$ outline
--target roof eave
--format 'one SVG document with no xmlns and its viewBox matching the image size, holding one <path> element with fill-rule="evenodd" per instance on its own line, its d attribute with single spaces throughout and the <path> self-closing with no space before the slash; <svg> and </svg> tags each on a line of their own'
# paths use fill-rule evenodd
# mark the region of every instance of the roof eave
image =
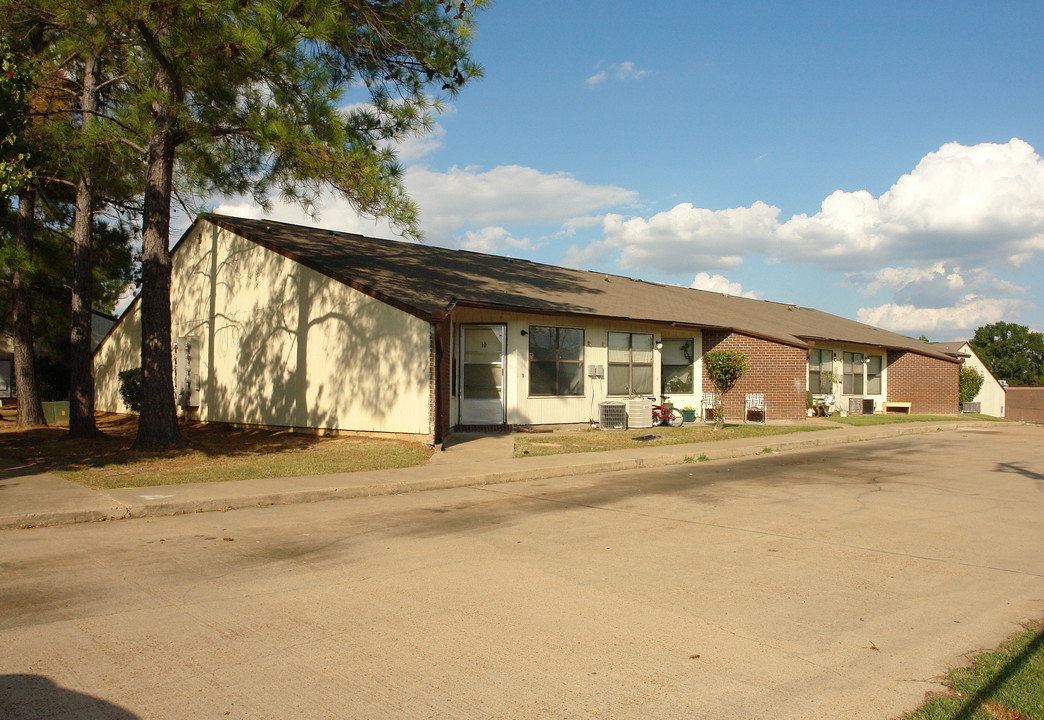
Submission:
<svg viewBox="0 0 1044 720">
<path fill-rule="evenodd" d="M 675 327 L 682 327 L 706 330 L 718 330 L 737 333 L 797 348 L 806 349 L 810 346 L 799 338 L 790 339 L 756 332 L 741 328 L 703 323 L 628 316 L 602 314 L 545 308 L 537 308 L 463 300 L 457 300 L 453 303 L 457 307 L 468 307 L 480 309 L 495 310 L 541 315 L 547 315 L 604 320 L 623 321 Z"/>
</svg>

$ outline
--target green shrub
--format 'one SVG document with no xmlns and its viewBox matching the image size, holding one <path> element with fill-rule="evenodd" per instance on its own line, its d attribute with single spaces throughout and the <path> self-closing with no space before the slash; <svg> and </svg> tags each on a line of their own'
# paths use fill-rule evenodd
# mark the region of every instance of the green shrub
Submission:
<svg viewBox="0 0 1044 720">
<path fill-rule="evenodd" d="M 748 359 L 743 353 L 736 351 L 713 351 L 705 354 L 703 358 L 704 371 L 713 384 L 715 391 L 715 405 L 714 409 L 715 431 L 724 428 L 724 403 L 725 397 L 748 368 Z"/>
<path fill-rule="evenodd" d="M 973 368 L 969 367 L 961 367 L 959 371 L 959 402 L 963 403 L 968 402 L 972 402 L 981 388 L 984 381 L 984 377 L 980 372 Z"/>
<path fill-rule="evenodd" d="M 141 405 L 141 389 L 143 373 L 141 368 L 137 367 L 129 370 L 122 371 L 118 373 L 120 397 L 124 404 L 134 413 L 140 413 Z"/>
</svg>

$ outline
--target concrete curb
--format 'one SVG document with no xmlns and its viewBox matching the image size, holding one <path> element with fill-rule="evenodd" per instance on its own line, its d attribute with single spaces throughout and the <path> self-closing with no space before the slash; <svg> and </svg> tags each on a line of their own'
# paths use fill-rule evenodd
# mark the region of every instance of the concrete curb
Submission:
<svg viewBox="0 0 1044 720">
<path fill-rule="evenodd" d="M 412 480 L 408 479 L 356 484 L 332 484 L 328 486 L 199 498 L 143 500 L 108 495 L 111 506 L 107 511 L 98 509 L 27 513 L 0 517 L 0 529 L 23 528 L 254 508 L 407 493 L 472 486 L 479 486 L 693 463 L 701 455 L 712 461 L 758 456 L 769 446 L 774 452 L 802 450 L 951 430 L 979 428 L 994 425 L 987 422 L 954 422 L 902 425 L 820 431 L 800 438 L 789 435 L 766 436 L 729 445 L 710 442 L 649 448 L 634 452 L 609 451 L 605 453 L 569 455 L 575 462 L 549 461 L 545 458 L 526 459 L 526 463 L 543 460 L 546 464 L 492 472 L 464 473 L 458 476 Z M 316 482 L 313 478 L 274 478 L 268 483 Z M 122 489 L 110 492 L 126 495 L 141 489 Z M 592 458 L 598 454 L 616 456 L 602 459 Z M 209 490 L 216 486 L 200 485 Z"/>
</svg>

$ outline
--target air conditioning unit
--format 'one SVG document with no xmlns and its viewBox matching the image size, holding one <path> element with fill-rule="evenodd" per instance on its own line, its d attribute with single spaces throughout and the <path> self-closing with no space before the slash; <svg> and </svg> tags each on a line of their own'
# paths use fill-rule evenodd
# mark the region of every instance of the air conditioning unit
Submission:
<svg viewBox="0 0 1044 720">
<path fill-rule="evenodd" d="M 652 427 L 652 401 L 644 398 L 635 398 L 627 401 L 627 423 L 629 428 L 648 428 Z"/>
<path fill-rule="evenodd" d="M 599 423 L 600 429 L 605 430 L 617 429 L 620 430 L 626 429 L 627 425 L 626 405 L 622 402 L 616 401 L 606 401 L 599 404 Z"/>
</svg>

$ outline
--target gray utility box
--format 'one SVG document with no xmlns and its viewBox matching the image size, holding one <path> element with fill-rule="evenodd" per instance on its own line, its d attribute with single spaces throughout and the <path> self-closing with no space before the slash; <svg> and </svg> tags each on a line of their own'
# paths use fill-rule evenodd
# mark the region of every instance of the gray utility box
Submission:
<svg viewBox="0 0 1044 720">
<path fill-rule="evenodd" d="M 42 406 L 47 423 L 50 425 L 69 424 L 70 403 L 67 401 L 55 401 L 53 402 L 43 402 Z"/>
</svg>

